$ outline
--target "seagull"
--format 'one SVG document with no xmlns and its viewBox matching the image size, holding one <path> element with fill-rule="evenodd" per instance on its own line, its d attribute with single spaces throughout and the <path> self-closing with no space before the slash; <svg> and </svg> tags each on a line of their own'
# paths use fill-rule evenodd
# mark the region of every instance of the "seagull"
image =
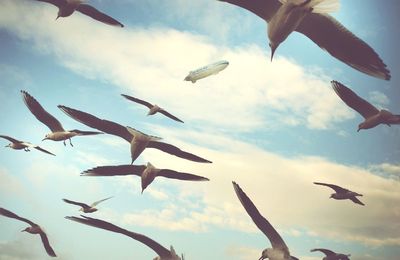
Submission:
<svg viewBox="0 0 400 260">
<path fill-rule="evenodd" d="M 71 140 L 72 137 L 77 136 L 93 135 L 102 134 L 101 132 L 85 131 L 75 130 L 65 131 L 61 124 L 55 117 L 50 114 L 40 105 L 38 101 L 27 92 L 25 91 L 21 91 L 24 101 L 26 105 L 35 117 L 49 128 L 52 132 L 46 135 L 42 141 L 47 140 L 59 141 L 63 141 L 64 145 L 66 145 L 65 140 L 69 140 L 71 146 L 73 146 Z"/>
<path fill-rule="evenodd" d="M 150 109 L 147 115 L 153 115 L 157 113 L 157 112 L 161 113 L 170 118 L 178 122 L 184 123 L 183 121 L 176 117 L 171 114 L 162 108 L 155 104 L 154 105 L 148 102 L 131 96 L 123 94 L 120 94 L 127 99 L 132 101 L 143 105 L 149 108 Z"/>
<path fill-rule="evenodd" d="M 258 228 L 264 233 L 271 242 L 272 248 L 268 248 L 263 251 L 261 256 L 259 260 L 267 259 L 274 260 L 298 260 L 298 258 L 290 255 L 289 249 L 277 231 L 273 227 L 268 220 L 263 217 L 248 196 L 243 191 L 238 184 L 232 181 L 234 188 L 235 192 L 244 208 Z"/>
<path fill-rule="evenodd" d="M 209 181 L 209 179 L 204 177 L 187 173 L 181 172 L 176 171 L 168 169 L 159 169 L 155 167 L 150 163 L 147 163 L 147 165 L 130 165 L 108 166 L 102 166 L 87 170 L 81 173 L 81 176 L 113 176 L 120 175 L 124 176 L 129 175 L 136 175 L 141 177 L 142 193 L 153 181 L 157 177 L 162 177 L 181 180 L 188 181 Z"/>
<path fill-rule="evenodd" d="M 329 184 L 317 182 L 314 182 L 314 184 L 319 185 L 326 186 L 332 188 L 336 193 L 331 194 L 330 198 L 332 198 L 338 200 L 342 200 L 349 199 L 355 203 L 364 206 L 366 205 L 360 201 L 356 196 L 363 196 L 363 195 L 349 190 L 333 184 Z"/>
<path fill-rule="evenodd" d="M 365 121 L 359 124 L 357 132 L 358 132 L 362 129 L 369 129 L 374 127 L 380 124 L 385 124 L 389 126 L 393 124 L 400 124 L 400 115 L 395 115 L 388 111 L 383 109 L 379 110 L 374 106 L 359 96 L 350 89 L 340 83 L 336 81 L 331 81 L 332 86 L 337 95 L 342 99 L 344 103 L 359 113 L 364 117 Z"/>
<path fill-rule="evenodd" d="M 111 231 L 112 232 L 119 233 L 125 235 L 142 243 L 146 245 L 155 251 L 159 255 L 153 259 L 156 260 L 184 260 L 184 256 L 182 254 L 182 258 L 177 255 L 172 245 L 169 250 L 150 238 L 144 235 L 126 230 L 117 226 L 113 224 L 99 219 L 84 216 L 78 217 L 68 216 L 64 218 L 74 221 L 91 226 Z"/>
<path fill-rule="evenodd" d="M 98 209 L 94 207 L 96 206 L 100 203 L 109 199 L 113 197 L 109 197 L 95 202 L 90 205 L 90 206 L 84 203 L 72 201 L 67 199 L 63 199 L 64 202 L 75 205 L 81 206 L 80 210 L 78 211 L 83 211 L 85 213 L 92 213 L 97 211 Z"/>
<path fill-rule="evenodd" d="M 211 161 L 202 158 L 193 154 L 184 151 L 170 144 L 158 141 L 162 138 L 147 135 L 131 127 L 125 127 L 117 123 L 110 121 L 98 118 L 90 114 L 74 109 L 64 106 L 59 105 L 58 107 L 69 116 L 78 121 L 88 126 L 102 131 L 106 133 L 118 136 L 128 141 L 131 145 L 131 165 L 146 148 L 155 148 L 178 157 L 197 162 L 206 163 L 211 163 Z"/>
<path fill-rule="evenodd" d="M 76 11 L 78 11 L 84 14 L 89 16 L 94 19 L 107 24 L 122 27 L 124 27 L 124 25 L 118 21 L 111 17 L 99 11 L 95 8 L 89 5 L 84 3 L 86 1 L 78 0 L 38 0 L 36 1 L 46 2 L 55 5 L 59 9 L 56 20 L 60 17 L 67 17 L 71 15 Z"/>
<path fill-rule="evenodd" d="M 315 249 L 311 249 L 310 252 L 313 252 L 320 251 L 326 255 L 323 259 L 324 260 L 351 260 L 348 258 L 352 255 L 349 254 L 347 255 L 339 253 L 336 253 L 330 250 L 321 248 L 317 248 Z"/>
<path fill-rule="evenodd" d="M 293 30 L 301 33 L 308 37 L 322 49 L 325 50 L 334 57 L 357 70 L 371 76 L 386 80 L 390 80 L 391 76 L 387 67 L 377 53 L 366 43 L 351 32 L 334 18 L 326 13 L 338 9 L 339 5 L 339 0 L 238 0 L 219 0 L 247 9 L 266 21 L 268 24 L 268 36 L 270 41 L 271 55 L 271 61 L 275 51 L 279 46 Z"/>
<path fill-rule="evenodd" d="M 30 151 L 29 148 L 33 148 L 48 154 L 53 155 L 55 156 L 56 155 L 42 148 L 37 145 L 34 145 L 28 142 L 20 141 L 11 137 L 3 135 L 0 135 L 0 138 L 3 138 L 11 142 L 11 143 L 4 147 L 9 147 L 16 150 L 22 150 L 22 148 L 25 152 L 29 152 Z"/>
<path fill-rule="evenodd" d="M 27 223 L 31 225 L 20 232 L 27 232 L 31 234 L 39 234 L 40 236 L 45 249 L 48 255 L 52 257 L 56 257 L 56 255 L 52 247 L 51 247 L 46 234 L 42 228 L 40 226 L 33 222 L 27 219 L 20 217 L 14 213 L 10 211 L 0 207 L 0 215 L 2 215 L 6 217 L 13 218 Z"/>
</svg>

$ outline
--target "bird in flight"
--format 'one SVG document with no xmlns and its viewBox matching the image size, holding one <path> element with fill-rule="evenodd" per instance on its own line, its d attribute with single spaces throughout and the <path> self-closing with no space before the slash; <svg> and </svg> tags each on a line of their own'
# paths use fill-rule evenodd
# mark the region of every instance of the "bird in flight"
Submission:
<svg viewBox="0 0 400 260">
<path fill-rule="evenodd" d="M 391 76 L 387 67 L 377 53 L 370 46 L 347 29 L 338 21 L 327 13 L 338 9 L 339 5 L 339 0 L 234 0 L 218 0 L 225 2 L 241 7 L 248 10 L 263 19 L 268 23 L 268 36 L 270 41 L 271 55 L 271 61 L 275 51 L 278 47 L 293 30 L 303 34 L 309 38 L 321 48 L 337 59 L 359 71 L 367 74 L 371 76 L 386 80 L 390 80 Z"/>
<path fill-rule="evenodd" d="M 389 111 L 384 109 L 380 110 L 367 101 L 360 97 L 350 89 L 344 85 L 336 81 L 331 81 L 332 86 L 337 95 L 342 99 L 344 103 L 356 111 L 364 117 L 365 121 L 359 124 L 357 132 L 363 129 L 369 129 L 375 127 L 380 124 L 385 124 L 389 126 L 393 124 L 400 124 L 400 115 L 394 115 Z"/>
<path fill-rule="evenodd" d="M 263 251 L 261 256 L 259 260 L 267 259 L 274 260 L 298 260 L 298 258 L 290 255 L 289 249 L 277 231 L 273 227 L 269 222 L 269 221 L 262 216 L 254 204 L 247 195 L 243 191 L 238 184 L 232 181 L 234 188 L 235 192 L 241 203 L 244 208 L 258 228 L 266 235 L 270 242 L 273 248 L 268 248 Z"/>
<path fill-rule="evenodd" d="M 31 225 L 20 232 L 27 232 L 31 234 L 39 234 L 41 238 L 44 247 L 48 255 L 52 257 L 56 257 L 56 255 L 53 249 L 50 244 L 47 236 L 43 229 L 37 224 L 25 218 L 20 217 L 14 213 L 6 209 L 2 208 L 0 208 L 0 215 L 10 218 L 16 219 L 25 222 Z"/>
<path fill-rule="evenodd" d="M 150 238 L 144 235 L 126 230 L 117 226 L 113 224 L 99 219 L 84 216 L 78 217 L 68 216 L 65 218 L 74 221 L 87 225 L 99 228 L 113 232 L 122 234 L 138 241 L 146 245 L 156 252 L 159 255 L 153 260 L 185 260 L 182 254 L 182 258 L 177 255 L 172 245 L 169 250 Z"/>
<path fill-rule="evenodd" d="M 8 136 L 2 135 L 0 135 L 0 138 L 3 138 L 11 142 L 6 146 L 4 147 L 8 147 L 12 149 L 19 150 L 25 150 L 23 151 L 28 152 L 31 150 L 28 148 L 33 148 L 42 152 L 55 156 L 56 155 L 42 148 L 37 145 L 34 145 L 28 142 L 21 141 Z"/>
<path fill-rule="evenodd" d="M 343 200 L 348 199 L 352 201 L 357 204 L 364 206 L 365 204 L 360 201 L 357 197 L 358 196 L 363 196 L 363 195 L 349 190 L 333 184 L 322 183 L 318 182 L 314 182 L 314 184 L 319 185 L 326 186 L 331 188 L 336 192 L 334 193 L 329 197 L 338 200 Z"/>
<path fill-rule="evenodd" d="M 157 112 L 162 114 L 178 122 L 184 123 L 183 121 L 171 114 L 162 108 L 155 104 L 154 105 L 148 102 L 131 96 L 123 94 L 120 94 L 124 97 L 129 100 L 143 105 L 149 108 L 148 116 L 156 114 Z"/>
<path fill-rule="evenodd" d="M 69 140 L 71 146 L 73 146 L 72 143 L 71 138 L 77 136 L 82 136 L 102 134 L 101 132 L 86 131 L 74 130 L 66 131 L 61 124 L 55 117 L 50 114 L 41 106 L 39 102 L 26 91 L 21 91 L 24 101 L 26 105 L 31 112 L 37 119 L 48 127 L 52 132 L 46 135 L 43 140 L 62 141 L 66 146 L 65 140 Z"/>
<path fill-rule="evenodd" d="M 109 197 L 95 202 L 90 205 L 90 206 L 84 203 L 72 201 L 73 200 L 63 199 L 64 202 L 71 204 L 76 205 L 81 207 L 79 211 L 81 211 L 85 213 L 92 213 L 97 211 L 99 209 L 95 208 L 98 204 L 111 198 L 113 197 Z"/>
<path fill-rule="evenodd" d="M 118 21 L 111 17 L 99 11 L 92 6 L 85 3 L 85 1 L 79 0 L 38 0 L 36 1 L 46 2 L 54 5 L 59 8 L 56 20 L 60 17 L 67 17 L 71 15 L 76 11 L 78 11 L 94 19 L 107 24 L 122 27 L 124 27 L 124 25 Z"/>
<path fill-rule="evenodd" d="M 321 248 L 317 248 L 315 249 L 311 249 L 310 252 L 314 252 L 319 251 L 325 254 L 325 258 L 324 256 L 323 260 L 351 260 L 348 258 L 352 255 L 349 254 L 347 255 L 339 253 L 336 253 L 330 250 Z"/>
</svg>

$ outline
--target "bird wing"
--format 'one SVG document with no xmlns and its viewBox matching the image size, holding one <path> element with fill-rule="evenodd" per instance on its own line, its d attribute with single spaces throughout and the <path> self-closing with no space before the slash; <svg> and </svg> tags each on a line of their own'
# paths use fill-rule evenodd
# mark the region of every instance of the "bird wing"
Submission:
<svg viewBox="0 0 400 260">
<path fill-rule="evenodd" d="M 178 172 L 173 170 L 166 169 L 162 169 L 158 172 L 157 176 L 160 176 L 168 178 L 181 180 L 192 181 L 209 181 L 209 179 L 204 177 L 192 174 L 182 172 Z"/>
<path fill-rule="evenodd" d="M 35 117 L 44 124 L 53 132 L 60 132 L 65 131 L 60 122 L 53 116 L 46 111 L 35 98 L 25 91 L 21 91 L 25 103 L 28 108 Z"/>
<path fill-rule="evenodd" d="M 36 145 L 33 145 L 33 148 L 42 152 L 55 156 L 56 155 L 52 153 Z"/>
<path fill-rule="evenodd" d="M 93 203 L 92 203 L 91 207 L 95 207 L 96 206 L 100 203 L 109 199 L 113 197 L 112 196 L 95 202 Z"/>
<path fill-rule="evenodd" d="M 67 1 L 65 0 L 38 0 L 36 1 L 46 2 L 54 5 L 60 8 L 61 7 L 65 5 L 66 3 L 67 5 Z"/>
<path fill-rule="evenodd" d="M 75 205 L 79 206 L 83 208 L 91 208 L 90 206 L 84 203 L 74 201 L 66 199 L 63 199 L 64 202 Z"/>
<path fill-rule="evenodd" d="M 332 184 L 322 183 L 318 182 L 314 182 L 314 184 L 319 185 L 326 186 L 331 188 L 337 192 L 337 193 L 341 193 L 349 191 L 349 190 L 346 189 L 336 185 Z"/>
<path fill-rule="evenodd" d="M 123 126 L 117 123 L 110 121 L 98 118 L 90 114 L 71 108 L 65 106 L 59 105 L 58 107 L 65 113 L 74 119 L 88 126 L 99 130 L 109 134 L 116 135 L 124 139 L 129 142 L 131 142 L 133 135 Z"/>
<path fill-rule="evenodd" d="M 99 21 L 110 25 L 114 25 L 122 27 L 124 27 L 124 25 L 118 21 L 111 17 L 99 11 L 95 8 L 87 4 L 79 4 L 79 6 L 75 9 L 78 11 L 89 16 L 94 19 Z"/>
<path fill-rule="evenodd" d="M 152 249 L 161 257 L 171 257 L 171 253 L 169 250 L 150 238 L 141 234 L 129 231 L 121 228 L 111 223 L 98 219 L 82 216 L 82 218 L 78 217 L 66 217 L 67 219 L 78 222 L 84 224 L 99 228 L 122 234 L 132 238 L 146 245 Z"/>
<path fill-rule="evenodd" d="M 149 108 L 150 109 L 154 106 L 150 103 L 146 101 L 127 95 L 123 94 L 122 94 L 120 94 L 124 97 L 129 100 L 143 105 Z"/>
<path fill-rule="evenodd" d="M 319 251 L 323 253 L 327 256 L 335 255 L 337 254 L 332 251 L 327 249 L 319 248 L 314 248 L 316 249 L 311 249 L 310 252 L 312 252 Z"/>
<path fill-rule="evenodd" d="M 14 213 L 10 211 L 3 208 L 0 208 L 0 215 L 2 215 L 6 217 L 13 218 L 27 223 L 32 226 L 37 226 L 37 224 L 27 219 L 20 217 Z"/>
<path fill-rule="evenodd" d="M 48 240 L 47 235 L 42 231 L 40 234 L 41 239 L 45 249 L 49 256 L 54 257 L 56 257 L 56 255 Z"/>
<path fill-rule="evenodd" d="M 342 84 L 336 81 L 332 81 L 331 83 L 334 90 L 337 94 L 343 101 L 345 103 L 350 107 L 359 113 L 366 119 L 370 117 L 379 113 L 379 110 L 371 104 L 357 95 L 353 91 Z"/>
<path fill-rule="evenodd" d="M 282 4 L 277 0 L 220 0 L 220 1 L 229 3 L 243 8 L 246 9 L 255 14 L 266 21 L 269 22 L 273 16 L 281 6 Z"/>
<path fill-rule="evenodd" d="M 176 117 L 171 114 L 163 109 L 158 112 L 161 113 L 170 118 L 174 120 L 179 122 L 184 123 L 183 121 Z"/>
<path fill-rule="evenodd" d="M 154 141 L 150 141 L 147 146 L 147 148 L 153 148 L 158 149 L 167 153 L 174 155 L 178 157 L 197 162 L 206 163 L 213 163 L 210 161 L 190 153 L 183 151 L 177 147 L 163 142 Z"/>
<path fill-rule="evenodd" d="M 289 252 L 288 248 L 282 238 L 269 222 L 269 221 L 262 216 L 256 207 L 247 195 L 243 191 L 238 184 L 232 181 L 234 188 L 235 192 L 244 208 L 258 228 L 267 236 L 271 243 L 273 248 L 279 248 Z"/>
<path fill-rule="evenodd" d="M 354 203 L 359 204 L 363 206 L 364 206 L 366 205 L 362 202 L 356 197 L 353 197 L 349 199 L 352 200 Z"/>
<path fill-rule="evenodd" d="M 102 166 L 93 168 L 85 171 L 80 174 L 83 176 L 107 176 L 126 175 L 136 175 L 141 176 L 142 172 L 146 169 L 146 166 L 142 165 L 121 165 L 117 166 Z"/>
<path fill-rule="evenodd" d="M 370 46 L 347 29 L 335 19 L 329 15 L 323 14 L 311 13 L 305 17 L 296 30 L 297 31 L 305 35 L 313 41 L 320 47 L 336 58 L 359 71 L 375 77 L 387 80 L 391 80 L 390 72 L 379 56 Z"/>
<path fill-rule="evenodd" d="M 3 135 L 0 135 L 0 138 L 3 138 L 13 143 L 22 143 L 22 141 L 20 141 L 11 137 Z"/>
</svg>

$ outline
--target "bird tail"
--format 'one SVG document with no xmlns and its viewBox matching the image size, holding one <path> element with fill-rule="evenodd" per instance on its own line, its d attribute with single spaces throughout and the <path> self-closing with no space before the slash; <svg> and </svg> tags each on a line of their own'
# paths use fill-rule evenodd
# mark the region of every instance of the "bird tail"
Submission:
<svg viewBox="0 0 400 260">
<path fill-rule="evenodd" d="M 72 130 L 69 132 L 73 132 L 77 134 L 78 135 L 94 135 L 103 134 L 102 132 L 92 131 L 84 131 L 78 130 L 74 129 L 76 130 Z"/>
<path fill-rule="evenodd" d="M 311 8 L 313 13 L 329 13 L 338 11 L 340 7 L 340 0 L 279 0 L 282 4 L 289 3 L 302 6 L 306 8 Z"/>
</svg>

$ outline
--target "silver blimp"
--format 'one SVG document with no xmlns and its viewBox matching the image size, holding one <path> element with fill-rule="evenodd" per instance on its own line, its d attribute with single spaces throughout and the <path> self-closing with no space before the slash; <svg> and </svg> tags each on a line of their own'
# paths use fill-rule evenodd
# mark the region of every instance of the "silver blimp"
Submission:
<svg viewBox="0 0 400 260">
<path fill-rule="evenodd" d="M 189 73 L 185 78 L 184 80 L 186 81 L 190 81 L 194 83 L 198 80 L 209 76 L 217 74 L 221 71 L 225 69 L 229 64 L 229 62 L 224 60 L 222 60 L 205 66 L 190 72 Z"/>
</svg>

